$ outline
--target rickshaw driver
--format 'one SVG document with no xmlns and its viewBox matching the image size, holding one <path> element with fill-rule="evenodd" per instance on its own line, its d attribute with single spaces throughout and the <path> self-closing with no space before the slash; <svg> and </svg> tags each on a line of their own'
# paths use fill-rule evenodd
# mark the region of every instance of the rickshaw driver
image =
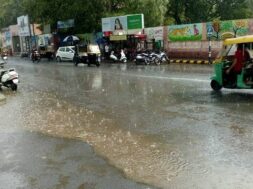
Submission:
<svg viewBox="0 0 253 189">
<path fill-rule="evenodd" d="M 236 76 L 241 73 L 243 67 L 245 62 L 246 61 L 250 59 L 250 56 L 248 51 L 243 49 L 243 44 L 238 44 L 237 47 L 237 49 L 235 53 L 233 64 L 226 70 L 226 74 L 229 75 L 229 79 L 231 79 L 233 83 L 234 84 L 236 80 Z"/>
</svg>

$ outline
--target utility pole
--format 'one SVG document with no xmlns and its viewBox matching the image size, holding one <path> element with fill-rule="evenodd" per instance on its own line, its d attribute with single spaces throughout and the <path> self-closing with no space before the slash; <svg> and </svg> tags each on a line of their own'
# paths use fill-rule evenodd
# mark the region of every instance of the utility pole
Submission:
<svg viewBox="0 0 253 189">
<path fill-rule="evenodd" d="M 207 28 L 207 35 L 209 44 L 208 47 L 208 63 L 211 64 L 211 54 L 212 56 L 211 52 L 212 54 L 211 49 L 212 51 L 211 46 L 211 37 L 213 33 L 214 30 L 213 29 L 212 25 L 208 25 Z"/>
</svg>

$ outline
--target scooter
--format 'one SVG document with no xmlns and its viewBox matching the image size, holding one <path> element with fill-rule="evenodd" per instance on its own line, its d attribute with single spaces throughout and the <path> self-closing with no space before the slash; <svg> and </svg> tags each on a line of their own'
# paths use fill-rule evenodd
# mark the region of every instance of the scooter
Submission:
<svg viewBox="0 0 253 189">
<path fill-rule="evenodd" d="M 2 55 L 2 59 L 5 61 L 9 60 L 8 59 L 8 57 L 7 53 L 5 53 Z"/>
<path fill-rule="evenodd" d="M 118 60 L 117 56 L 114 54 L 114 51 L 111 51 L 110 58 L 113 62 L 117 62 Z"/>
<path fill-rule="evenodd" d="M 125 54 L 123 50 L 121 50 L 121 54 L 119 60 L 117 57 L 114 53 L 114 51 L 112 51 L 110 55 L 110 59 L 114 62 L 121 62 L 126 63 L 127 61 L 126 55 Z"/>
<path fill-rule="evenodd" d="M 16 72 L 14 68 L 8 69 L 4 69 L 4 64 L 6 64 L 6 62 L 2 61 L 4 62 L 0 62 L 0 90 L 2 86 L 9 88 L 13 89 L 12 90 L 12 91 L 16 91 L 18 86 L 19 81 L 18 77 L 18 73 Z"/>
<path fill-rule="evenodd" d="M 121 50 L 121 54 L 120 61 L 124 63 L 128 62 L 127 61 L 126 54 L 125 56 L 124 50 Z"/>
</svg>

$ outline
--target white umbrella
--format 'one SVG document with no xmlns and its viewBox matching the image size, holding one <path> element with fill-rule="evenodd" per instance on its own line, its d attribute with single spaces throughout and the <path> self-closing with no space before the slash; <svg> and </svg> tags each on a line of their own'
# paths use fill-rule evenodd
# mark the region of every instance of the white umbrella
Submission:
<svg viewBox="0 0 253 189">
<path fill-rule="evenodd" d="M 71 35 L 66 37 L 63 39 L 63 42 L 70 42 L 79 41 L 79 38 L 77 36 Z"/>
</svg>

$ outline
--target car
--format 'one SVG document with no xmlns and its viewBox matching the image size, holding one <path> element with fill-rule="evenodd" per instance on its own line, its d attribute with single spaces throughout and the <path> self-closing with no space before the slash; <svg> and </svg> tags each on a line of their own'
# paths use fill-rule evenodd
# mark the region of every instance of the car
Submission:
<svg viewBox="0 0 253 189">
<path fill-rule="evenodd" d="M 74 46 L 67 46 L 63 47 L 59 47 L 56 54 L 56 59 L 58 62 L 65 61 L 72 61 L 74 60 L 75 48 Z"/>
</svg>

